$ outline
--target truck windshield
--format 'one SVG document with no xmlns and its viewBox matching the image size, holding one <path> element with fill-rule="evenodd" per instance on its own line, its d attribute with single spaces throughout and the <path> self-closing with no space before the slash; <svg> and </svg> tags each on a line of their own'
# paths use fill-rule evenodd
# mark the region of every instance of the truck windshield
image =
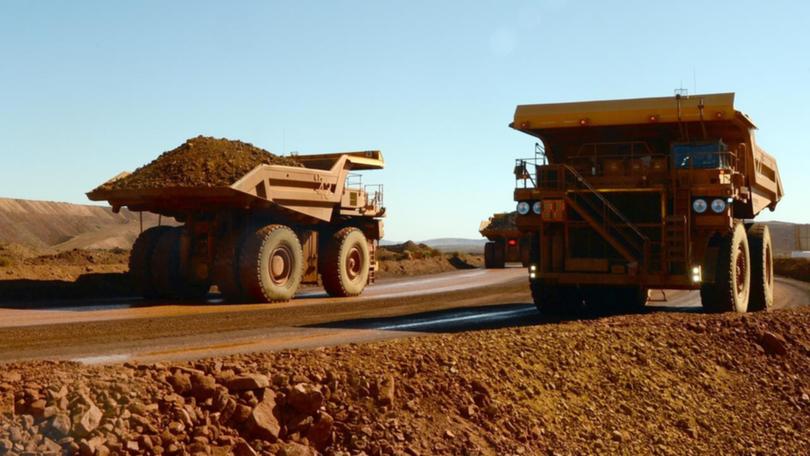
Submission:
<svg viewBox="0 0 810 456">
<path fill-rule="evenodd" d="M 672 154 L 675 167 L 680 169 L 687 168 L 708 169 L 725 168 L 729 168 L 731 164 L 729 158 L 726 146 L 722 141 L 715 141 L 711 142 L 676 143 L 671 146 Z"/>
</svg>

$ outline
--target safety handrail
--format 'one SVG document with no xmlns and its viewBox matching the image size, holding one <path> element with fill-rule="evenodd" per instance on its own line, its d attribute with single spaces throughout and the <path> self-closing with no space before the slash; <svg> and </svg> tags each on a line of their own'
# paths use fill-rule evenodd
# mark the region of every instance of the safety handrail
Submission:
<svg viewBox="0 0 810 456">
<path fill-rule="evenodd" d="M 649 238 L 645 235 L 633 224 L 599 192 L 595 189 L 586 181 L 582 175 L 569 165 L 562 164 L 561 166 L 567 171 L 592 194 L 597 197 L 602 204 L 606 207 L 640 238 L 641 238 L 643 242 L 649 242 Z"/>
<path fill-rule="evenodd" d="M 377 208 L 383 206 L 384 197 L 383 190 L 383 184 L 368 184 L 363 187 L 363 189 L 367 196 L 373 195 L 368 200 L 370 206 Z"/>
</svg>

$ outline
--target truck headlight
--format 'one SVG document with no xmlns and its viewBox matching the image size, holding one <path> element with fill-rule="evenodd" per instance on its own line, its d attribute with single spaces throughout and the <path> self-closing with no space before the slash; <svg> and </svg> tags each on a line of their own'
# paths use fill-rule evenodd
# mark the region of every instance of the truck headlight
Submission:
<svg viewBox="0 0 810 456">
<path fill-rule="evenodd" d="M 692 282 L 696 283 L 700 283 L 702 280 L 702 267 L 700 266 L 693 266 L 692 269 L 691 273 Z"/>
<path fill-rule="evenodd" d="M 694 200 L 692 205 L 693 209 L 696 213 L 700 214 L 704 213 L 707 209 L 708 206 L 706 201 L 701 198 L 699 198 Z"/>
<path fill-rule="evenodd" d="M 716 213 L 722 213 L 726 208 L 726 203 L 723 199 L 717 198 L 718 199 L 714 199 L 711 203 L 711 209 Z"/>
<path fill-rule="evenodd" d="M 525 201 L 522 201 L 517 204 L 517 208 L 516 209 L 519 215 L 525 215 L 529 213 L 530 209 L 530 207 L 529 203 Z"/>
<path fill-rule="evenodd" d="M 532 212 L 535 214 L 540 215 L 542 210 L 542 203 L 539 201 L 537 201 L 533 203 L 532 208 Z"/>
</svg>

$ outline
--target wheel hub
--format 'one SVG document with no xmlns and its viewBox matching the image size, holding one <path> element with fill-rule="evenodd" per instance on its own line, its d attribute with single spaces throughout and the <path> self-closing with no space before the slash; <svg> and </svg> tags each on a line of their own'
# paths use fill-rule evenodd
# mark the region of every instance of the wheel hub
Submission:
<svg viewBox="0 0 810 456">
<path fill-rule="evenodd" d="M 292 257 L 291 253 L 287 247 L 279 247 L 272 252 L 270 258 L 269 267 L 270 277 L 273 283 L 277 285 L 283 285 L 288 281 L 291 275 L 291 271 Z"/>
<path fill-rule="evenodd" d="M 362 254 L 360 250 L 356 247 L 352 247 L 347 256 L 345 265 L 346 273 L 349 279 L 353 280 L 358 277 L 361 273 L 362 265 Z"/>
</svg>

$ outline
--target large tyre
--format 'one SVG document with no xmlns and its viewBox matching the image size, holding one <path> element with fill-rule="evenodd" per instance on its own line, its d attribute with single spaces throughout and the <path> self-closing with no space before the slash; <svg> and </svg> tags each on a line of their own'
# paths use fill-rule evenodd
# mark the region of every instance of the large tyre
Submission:
<svg viewBox="0 0 810 456">
<path fill-rule="evenodd" d="M 485 268 L 490 269 L 495 268 L 495 260 L 494 255 L 495 255 L 494 251 L 496 243 L 490 241 L 485 244 L 484 249 L 484 260 Z"/>
<path fill-rule="evenodd" d="M 494 242 L 492 258 L 492 268 L 500 269 L 505 268 L 506 260 L 506 249 L 505 242 L 502 241 Z"/>
<path fill-rule="evenodd" d="M 362 231 L 353 227 L 348 227 L 340 230 L 327 240 L 320 261 L 319 267 L 324 288 L 330 296 L 340 297 L 355 296 L 361 294 L 368 282 L 370 266 L 370 257 L 368 245 L 366 238 Z"/>
<path fill-rule="evenodd" d="M 224 300 L 233 303 L 246 301 L 248 299 L 242 289 L 240 282 L 239 267 L 239 249 L 242 238 L 240 231 L 233 231 L 225 235 L 219 240 L 214 257 L 212 276 Z"/>
<path fill-rule="evenodd" d="M 715 280 L 714 284 L 704 284 L 701 288 L 701 299 L 704 310 L 711 312 L 726 312 L 733 311 L 742 313 L 747 311 L 749 302 L 751 274 L 751 261 L 748 240 L 743 224 L 737 223 L 729 234 L 723 236 L 720 240 L 718 255 L 718 262 L 716 266 Z"/>
<path fill-rule="evenodd" d="M 247 298 L 261 302 L 275 302 L 291 300 L 297 290 L 303 277 L 303 252 L 301 244 L 297 236 L 293 230 L 283 225 L 267 225 L 246 235 L 239 253 L 239 270 L 241 290 Z"/>
<path fill-rule="evenodd" d="M 751 264 L 751 275 L 750 294 L 748 306 L 748 311 L 758 311 L 769 310 L 773 304 L 773 286 L 774 282 L 773 265 L 773 248 L 768 226 L 763 224 L 754 224 L 747 230 Z"/>
<path fill-rule="evenodd" d="M 193 280 L 188 271 L 183 271 L 183 263 L 181 255 L 181 240 L 183 233 L 183 229 L 179 227 L 168 227 L 168 229 L 161 233 L 155 244 L 151 259 L 151 278 L 156 296 L 164 298 L 187 299 L 199 299 L 205 297 L 210 287 L 210 283 Z"/>
<path fill-rule="evenodd" d="M 152 281 L 152 258 L 158 239 L 171 228 L 167 226 L 156 226 L 143 231 L 134 242 L 129 259 L 129 274 L 132 280 L 134 289 L 139 295 L 145 298 L 154 298 L 158 296 Z"/>
</svg>

